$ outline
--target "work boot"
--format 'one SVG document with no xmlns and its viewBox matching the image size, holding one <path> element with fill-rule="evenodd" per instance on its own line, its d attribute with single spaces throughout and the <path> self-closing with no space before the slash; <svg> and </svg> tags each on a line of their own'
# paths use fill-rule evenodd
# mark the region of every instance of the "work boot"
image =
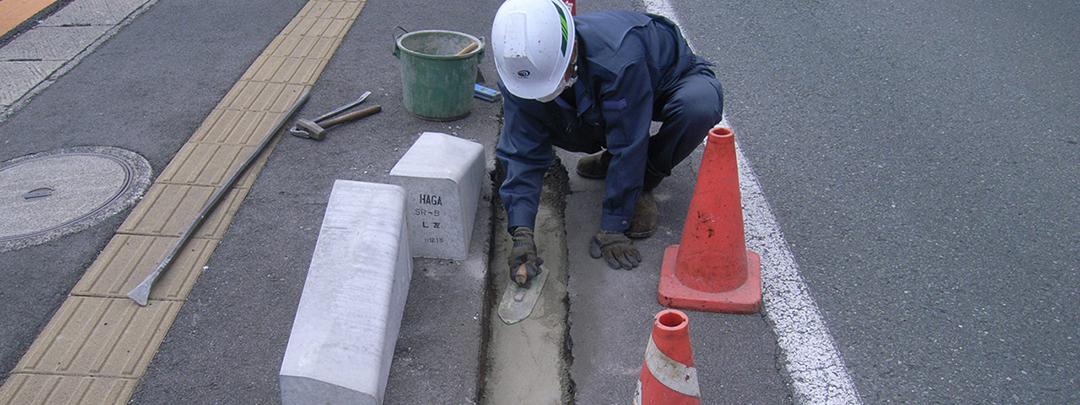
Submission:
<svg viewBox="0 0 1080 405">
<path fill-rule="evenodd" d="M 659 214 L 654 195 L 652 191 L 642 191 L 635 203 L 629 229 L 625 232 L 628 237 L 633 238 L 645 238 L 654 234 L 658 227 Z"/>
<path fill-rule="evenodd" d="M 576 167 L 577 174 L 584 178 L 591 179 L 603 179 L 606 177 L 609 164 L 611 160 L 612 156 L 606 149 L 602 152 L 584 157 L 579 160 Z"/>
</svg>

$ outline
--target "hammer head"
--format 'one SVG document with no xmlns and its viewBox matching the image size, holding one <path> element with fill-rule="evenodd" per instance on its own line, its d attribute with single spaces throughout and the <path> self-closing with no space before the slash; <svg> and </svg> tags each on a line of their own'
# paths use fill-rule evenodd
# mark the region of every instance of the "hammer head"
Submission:
<svg viewBox="0 0 1080 405">
<path fill-rule="evenodd" d="M 294 126 L 289 131 L 292 135 L 303 138 L 308 138 L 321 141 L 325 138 L 325 132 L 326 130 L 313 121 L 305 119 L 298 119 Z"/>
</svg>

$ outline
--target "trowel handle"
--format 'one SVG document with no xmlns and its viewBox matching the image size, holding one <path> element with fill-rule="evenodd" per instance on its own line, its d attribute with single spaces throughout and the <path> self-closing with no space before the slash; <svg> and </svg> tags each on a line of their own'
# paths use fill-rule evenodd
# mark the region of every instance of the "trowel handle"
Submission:
<svg viewBox="0 0 1080 405">
<path fill-rule="evenodd" d="M 514 281 L 519 285 L 525 284 L 528 280 L 528 274 L 526 264 L 522 263 L 517 269 L 514 274 Z"/>
</svg>

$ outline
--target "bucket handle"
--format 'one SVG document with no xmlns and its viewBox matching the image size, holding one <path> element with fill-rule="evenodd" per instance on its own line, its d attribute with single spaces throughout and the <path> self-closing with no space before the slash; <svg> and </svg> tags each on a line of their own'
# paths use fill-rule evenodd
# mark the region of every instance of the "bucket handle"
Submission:
<svg viewBox="0 0 1080 405">
<path fill-rule="evenodd" d="M 392 31 L 394 47 L 393 50 L 393 54 L 396 58 L 400 59 L 400 49 L 398 45 L 398 40 L 404 35 L 410 32 L 401 26 L 397 24 Z M 396 33 L 397 30 L 403 31 L 400 33 Z"/>
<path fill-rule="evenodd" d="M 484 36 L 479 36 L 481 37 L 478 37 L 479 42 L 478 45 L 480 47 L 480 51 L 477 55 L 477 63 L 479 64 L 483 59 L 484 54 L 486 49 L 485 44 L 486 40 Z"/>
</svg>

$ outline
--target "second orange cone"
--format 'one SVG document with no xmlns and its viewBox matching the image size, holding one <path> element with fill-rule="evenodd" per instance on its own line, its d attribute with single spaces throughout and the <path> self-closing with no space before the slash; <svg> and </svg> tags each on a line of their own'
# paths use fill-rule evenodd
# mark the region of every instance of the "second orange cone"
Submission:
<svg viewBox="0 0 1080 405">
<path fill-rule="evenodd" d="M 700 395 L 696 368 L 694 364 L 688 326 L 688 319 L 685 313 L 677 310 L 668 309 L 660 312 L 655 316 L 653 326 L 639 378 L 638 385 L 633 401 L 634 405 L 700 405 Z"/>
</svg>

